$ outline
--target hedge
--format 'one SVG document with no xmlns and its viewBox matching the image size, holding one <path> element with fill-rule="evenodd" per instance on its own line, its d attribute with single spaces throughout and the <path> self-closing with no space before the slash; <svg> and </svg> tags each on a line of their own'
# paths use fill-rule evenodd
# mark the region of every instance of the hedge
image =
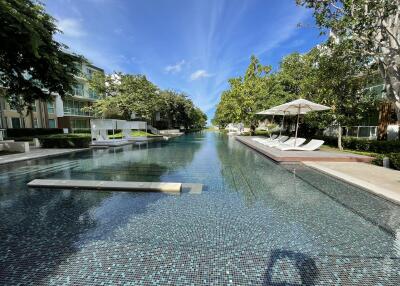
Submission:
<svg viewBox="0 0 400 286">
<path fill-rule="evenodd" d="M 386 141 L 382 141 L 362 139 L 353 137 L 342 137 L 342 142 L 343 148 L 348 149 L 360 151 L 372 152 L 377 153 L 396 153 L 400 152 L 400 140 Z M 326 145 L 331 146 L 337 147 L 337 138 L 328 136 L 314 136 L 314 138 L 324 140 Z"/>
<path fill-rule="evenodd" d="M 63 129 L 59 128 L 10 128 L 6 130 L 7 139 L 8 138 L 14 138 L 23 137 L 27 138 L 28 137 L 33 137 L 31 138 L 47 135 L 57 134 L 61 134 L 63 133 Z"/>
<path fill-rule="evenodd" d="M 263 130 L 256 130 L 254 134 L 254 136 L 270 136 L 271 132 L 272 133 L 274 132 Z M 242 136 L 249 136 L 252 134 L 249 132 L 246 132 L 242 133 Z"/>
<path fill-rule="evenodd" d="M 72 130 L 72 134 L 78 134 L 76 133 L 81 134 L 91 134 L 91 129 L 85 128 L 87 129 L 74 129 Z"/>
<path fill-rule="evenodd" d="M 400 153 L 391 153 L 387 154 L 387 156 L 389 159 L 391 167 L 397 170 L 400 170 Z"/>
<path fill-rule="evenodd" d="M 90 136 L 86 134 L 56 134 L 58 135 L 54 135 L 44 136 L 39 138 L 41 144 L 43 148 L 88 148 L 91 142 L 91 136 Z"/>
</svg>

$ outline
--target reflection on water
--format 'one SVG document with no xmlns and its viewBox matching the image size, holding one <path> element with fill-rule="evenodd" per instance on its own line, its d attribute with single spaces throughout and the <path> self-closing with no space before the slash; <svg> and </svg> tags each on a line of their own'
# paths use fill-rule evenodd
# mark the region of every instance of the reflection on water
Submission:
<svg viewBox="0 0 400 286">
<path fill-rule="evenodd" d="M 216 133 L 197 133 L 168 141 L 83 152 L 70 155 L 18 163 L 0 167 L 0 284 L 69 285 L 86 285 L 90 283 L 112 285 L 134 281 L 136 285 L 145 284 L 202 285 L 219 284 L 274 285 L 288 285 L 369 284 L 398 285 L 400 249 L 399 237 L 400 207 L 299 165 L 279 166 L 229 137 Z M 202 183 L 206 187 L 201 195 L 183 194 L 176 196 L 153 193 L 137 193 L 54 190 L 27 190 L 26 183 L 35 178 L 56 178 L 183 182 Z"/>
</svg>

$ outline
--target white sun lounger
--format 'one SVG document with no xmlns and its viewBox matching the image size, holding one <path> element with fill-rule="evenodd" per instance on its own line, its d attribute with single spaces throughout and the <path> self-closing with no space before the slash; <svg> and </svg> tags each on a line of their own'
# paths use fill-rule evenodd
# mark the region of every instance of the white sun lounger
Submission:
<svg viewBox="0 0 400 286">
<path fill-rule="evenodd" d="M 281 144 L 289 139 L 289 137 L 287 136 L 282 136 L 277 139 L 270 141 L 260 141 L 258 142 L 264 145 L 269 146 L 269 147 Z"/>
<path fill-rule="evenodd" d="M 299 146 L 303 144 L 306 140 L 305 138 L 300 138 L 294 139 L 296 138 L 290 138 L 290 139 L 283 143 L 276 145 L 272 146 L 278 149 L 282 150 L 282 148 L 298 147 Z"/>
<path fill-rule="evenodd" d="M 267 138 L 259 138 L 261 137 L 252 138 L 252 140 L 257 142 L 262 141 L 272 141 L 278 139 L 278 135 L 272 135 L 271 137 Z"/>
<path fill-rule="evenodd" d="M 280 150 L 285 151 L 314 151 L 319 149 L 324 143 L 324 141 L 322 140 L 316 140 L 314 139 L 302 146 L 296 147 L 283 147 L 279 148 Z"/>
</svg>

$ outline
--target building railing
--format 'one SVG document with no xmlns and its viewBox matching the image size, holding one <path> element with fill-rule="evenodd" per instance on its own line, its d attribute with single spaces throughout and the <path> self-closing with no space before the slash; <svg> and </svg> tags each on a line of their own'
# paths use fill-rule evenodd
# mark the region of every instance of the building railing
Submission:
<svg viewBox="0 0 400 286">
<path fill-rule="evenodd" d="M 77 108 L 65 107 L 64 105 L 64 115 L 68 115 L 85 116 L 91 117 L 94 115 L 91 112 L 87 111 L 82 111 L 82 109 L 81 108 Z"/>
<path fill-rule="evenodd" d="M 376 126 L 351 126 L 347 127 L 344 127 L 344 132 L 345 136 L 351 136 L 359 138 L 363 138 L 376 139 L 377 137 L 378 131 L 378 127 Z"/>
<path fill-rule="evenodd" d="M 360 138 L 377 139 L 378 127 L 376 126 L 345 126 L 342 128 L 342 132 L 343 136 L 347 136 Z M 338 127 L 336 126 L 330 126 L 324 130 L 324 135 L 329 136 L 337 136 L 338 134 Z"/>
</svg>

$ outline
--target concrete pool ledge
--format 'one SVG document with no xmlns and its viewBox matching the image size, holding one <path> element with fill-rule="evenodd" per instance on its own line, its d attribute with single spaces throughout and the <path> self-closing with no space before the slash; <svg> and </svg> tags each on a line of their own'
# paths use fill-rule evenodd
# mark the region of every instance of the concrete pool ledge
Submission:
<svg viewBox="0 0 400 286">
<path fill-rule="evenodd" d="M 0 165 L 10 164 L 23 161 L 38 159 L 46 158 L 56 156 L 75 153 L 90 150 L 90 148 L 64 148 L 60 149 L 52 148 L 31 148 L 30 152 L 26 153 L 19 153 L 7 155 L 0 156 Z"/>
<path fill-rule="evenodd" d="M 176 193 L 180 193 L 182 188 L 182 183 L 158 182 L 143 182 L 121 181 L 113 181 L 91 180 L 79 180 L 47 179 L 35 179 L 27 184 L 28 187 L 33 188 L 63 189 L 73 189 L 92 190 L 96 190 L 101 191 L 101 190 L 124 191 L 144 191 L 155 192 Z"/>
<path fill-rule="evenodd" d="M 269 147 L 251 139 L 258 137 L 248 136 L 235 136 L 236 140 L 250 148 L 260 153 L 278 163 L 286 163 L 306 161 L 323 162 L 369 162 L 373 160 L 372 157 L 355 154 L 347 153 L 333 152 L 319 151 L 321 150 L 313 151 L 282 151 L 276 148 Z"/>
<path fill-rule="evenodd" d="M 369 164 L 357 162 L 316 162 L 304 161 L 301 163 L 311 168 L 363 189 L 389 200 L 397 204 L 400 204 L 400 171 L 398 171 Z"/>
</svg>

